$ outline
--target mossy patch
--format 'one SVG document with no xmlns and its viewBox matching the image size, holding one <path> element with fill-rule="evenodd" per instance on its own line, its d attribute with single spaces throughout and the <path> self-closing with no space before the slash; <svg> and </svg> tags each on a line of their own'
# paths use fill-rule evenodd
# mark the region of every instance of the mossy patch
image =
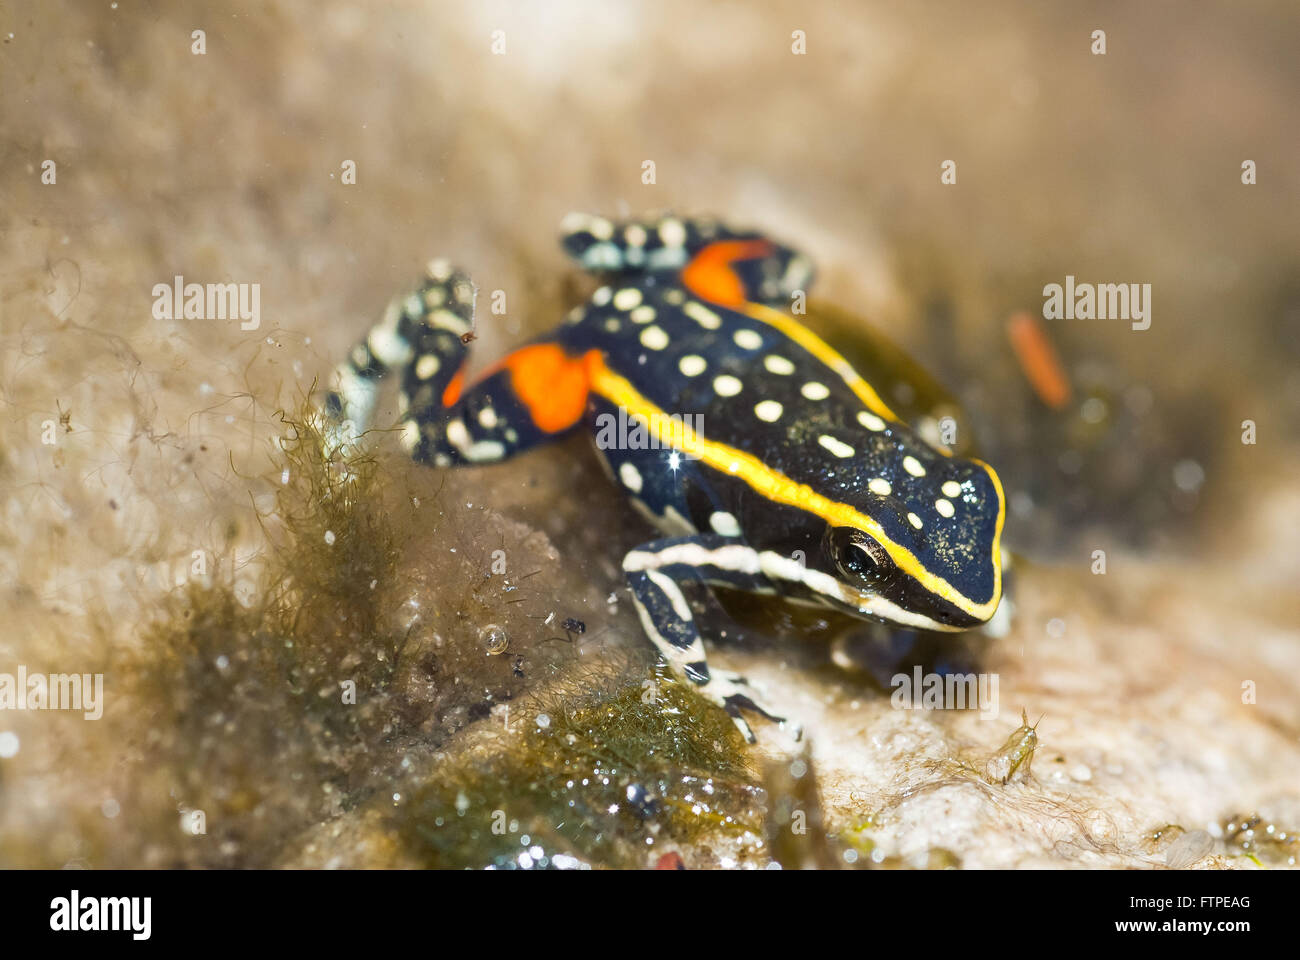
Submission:
<svg viewBox="0 0 1300 960">
<path fill-rule="evenodd" d="M 398 485 L 380 457 L 324 450 L 307 398 L 294 416 L 285 415 L 267 475 L 248 480 L 257 506 L 254 529 L 228 524 L 225 545 L 198 562 L 189 583 L 166 595 L 137 647 L 118 658 L 132 708 L 117 717 L 127 749 L 118 794 L 123 814 L 111 827 L 93 823 L 92 865 L 269 867 L 293 860 L 307 831 L 350 812 L 381 811 L 387 858 L 435 867 L 517 865 L 539 845 L 582 862 L 636 867 L 667 845 L 733 859 L 762 848 L 760 795 L 735 726 L 721 710 L 649 665 L 649 648 L 605 652 L 582 667 L 578 645 L 542 612 L 555 598 L 539 593 L 540 608 L 527 602 L 530 571 L 557 558 L 543 537 L 484 508 L 458 503 L 450 514 L 438 508 L 443 478 L 430 470 Z M 511 576 L 494 576 L 487 560 L 498 541 L 510 543 Z M 501 719 L 502 749 L 484 750 L 493 735 L 459 736 L 467 724 L 493 729 Z M 260 534 L 261 549 L 249 556 L 249 534 Z"/>
<path fill-rule="evenodd" d="M 608 695 L 573 696 L 574 691 L 553 691 L 521 706 L 520 733 L 495 751 L 443 757 L 436 776 L 427 780 L 392 815 L 392 825 L 417 861 L 427 867 L 549 867 L 588 864 L 642 868 L 664 853 L 689 848 L 686 860 L 751 857 L 761 851 L 762 793 L 752 775 L 739 734 L 728 716 L 684 685 L 654 670 Z"/>
<path fill-rule="evenodd" d="M 142 645 L 121 663 L 134 705 L 129 724 L 146 726 L 129 789 L 148 861 L 171 865 L 269 866 L 291 836 L 313 820 L 347 808 L 372 788 L 363 757 L 387 739 L 418 725 L 429 707 L 395 695 L 395 681 L 409 632 L 394 611 L 404 581 L 399 566 L 401 528 L 379 497 L 375 460 L 358 455 L 338 465 L 327 458 L 305 400 L 297 418 L 285 417 L 273 474 L 275 510 L 259 519 L 268 544 L 256 563 L 236 572 L 233 547 L 202 563 L 191 582 L 163 600 L 162 610 L 144 632 Z"/>
</svg>

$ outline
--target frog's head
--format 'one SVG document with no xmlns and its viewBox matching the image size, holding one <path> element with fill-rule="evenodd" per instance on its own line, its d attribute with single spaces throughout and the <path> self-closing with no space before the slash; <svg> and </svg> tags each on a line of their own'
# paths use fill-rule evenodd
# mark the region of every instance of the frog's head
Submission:
<svg viewBox="0 0 1300 960">
<path fill-rule="evenodd" d="M 901 430 L 894 436 L 911 451 L 900 462 L 903 466 L 886 479 L 876 465 L 849 498 L 852 502 L 827 528 L 823 541 L 823 567 L 836 582 L 819 592 L 831 605 L 849 612 L 922 629 L 953 631 L 976 626 L 991 619 L 1002 597 L 1000 537 L 1006 508 L 1001 484 L 994 470 L 982 461 L 943 456 Z"/>
<path fill-rule="evenodd" d="M 573 212 L 562 222 L 562 243 L 567 253 L 586 269 L 594 273 L 659 275 L 665 283 L 679 279 L 697 298 L 731 308 L 747 301 L 775 306 L 788 304 L 796 292 L 806 290 L 813 278 L 812 262 L 797 250 L 775 243 L 758 232 L 735 230 L 709 218 L 679 218 L 671 215 L 617 223 L 597 216 Z"/>
</svg>

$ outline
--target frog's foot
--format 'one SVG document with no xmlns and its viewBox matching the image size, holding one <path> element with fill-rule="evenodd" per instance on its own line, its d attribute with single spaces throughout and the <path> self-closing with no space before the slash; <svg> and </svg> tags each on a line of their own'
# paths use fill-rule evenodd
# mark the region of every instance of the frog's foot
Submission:
<svg viewBox="0 0 1300 960">
<path fill-rule="evenodd" d="M 751 728 L 742 715 L 742 710 L 751 711 L 778 725 L 789 733 L 797 743 L 802 737 L 802 726 L 774 713 L 765 703 L 761 692 L 744 677 L 729 671 L 709 671 L 708 680 L 699 687 L 699 692 L 722 707 L 730 715 L 747 742 L 753 743 L 757 740 Z"/>
<path fill-rule="evenodd" d="M 704 648 L 693 615 L 680 586 L 689 582 L 715 584 L 752 592 L 772 589 L 761 569 L 757 552 L 738 539 L 714 534 L 699 534 L 694 536 L 656 540 L 627 553 L 623 566 L 633 601 L 646 632 L 674 671 L 694 684 L 701 694 L 727 711 L 749 743 L 757 739 L 740 712 L 747 709 L 782 725 L 787 721 L 763 705 L 763 698 L 741 676 L 724 671 L 711 671 L 706 661 Z"/>
</svg>

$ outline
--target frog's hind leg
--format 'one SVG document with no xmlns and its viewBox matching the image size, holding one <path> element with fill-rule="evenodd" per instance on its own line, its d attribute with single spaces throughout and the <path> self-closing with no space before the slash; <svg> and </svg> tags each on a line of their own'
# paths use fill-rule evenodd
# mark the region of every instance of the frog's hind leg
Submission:
<svg viewBox="0 0 1300 960">
<path fill-rule="evenodd" d="M 476 288 L 468 276 L 445 261 L 434 260 L 416 291 L 392 301 L 381 321 L 334 371 L 334 388 L 325 397 L 326 442 L 336 447 L 356 440 L 372 422 L 380 381 L 392 372 L 400 377 L 401 444 L 416 461 L 441 466 L 495 462 L 560 434 L 579 422 L 587 399 L 586 359 L 572 356 L 554 342 L 536 342 L 514 352 L 466 388 L 464 369 L 472 336 Z"/>
<path fill-rule="evenodd" d="M 714 219 L 702 217 L 679 217 L 670 213 L 646 218 L 616 221 L 595 215 L 576 212 L 567 215 L 561 223 L 561 242 L 566 252 L 586 270 L 599 274 L 655 274 L 674 275 L 683 268 L 700 249 L 715 239 L 732 236 L 731 232 Z"/>
<path fill-rule="evenodd" d="M 326 444 L 335 448 L 355 443 L 373 423 L 381 381 L 392 373 L 400 373 L 402 383 L 401 406 L 404 415 L 417 406 L 431 406 L 452 386 L 465 361 L 473 323 L 476 288 L 468 276 L 443 259 L 430 262 L 418 288 L 390 302 L 382 318 L 332 372 L 323 405 Z"/>
<path fill-rule="evenodd" d="M 639 617 L 648 636 L 673 669 L 696 685 L 698 691 L 727 711 L 748 742 L 755 742 L 754 734 L 740 712 L 748 709 L 782 725 L 786 719 L 772 714 L 742 676 L 709 669 L 701 637 L 680 585 L 693 582 L 730 587 L 751 592 L 771 592 L 772 587 L 761 571 L 758 552 L 738 539 L 711 534 L 659 539 L 632 550 L 625 556 L 623 567 Z"/>
<path fill-rule="evenodd" d="M 809 258 L 796 249 L 779 244 L 758 231 L 734 229 L 708 217 L 678 217 L 671 214 L 645 219 L 616 222 L 590 214 L 570 213 L 561 224 L 563 248 L 585 269 L 596 274 L 612 275 L 630 281 L 638 275 L 654 275 L 657 283 L 679 283 L 698 299 L 735 310 L 749 301 L 774 306 L 788 305 L 793 294 L 807 290 L 815 275 Z"/>
</svg>

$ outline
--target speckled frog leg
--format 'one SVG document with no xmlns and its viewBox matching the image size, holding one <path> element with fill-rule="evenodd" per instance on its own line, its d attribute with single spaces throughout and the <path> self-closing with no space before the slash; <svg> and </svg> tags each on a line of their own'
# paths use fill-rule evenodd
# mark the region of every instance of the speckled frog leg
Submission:
<svg viewBox="0 0 1300 960">
<path fill-rule="evenodd" d="M 670 667 L 697 686 L 698 691 L 727 711 L 749 743 L 756 739 L 740 710 L 750 710 L 783 726 L 786 720 L 762 705 L 761 698 L 741 675 L 709 669 L 698 628 L 681 586 L 692 582 L 723 586 L 751 592 L 771 592 L 771 585 L 760 570 L 758 552 L 739 539 L 710 534 L 654 540 L 629 552 L 622 564 L 642 626 Z"/>
</svg>

